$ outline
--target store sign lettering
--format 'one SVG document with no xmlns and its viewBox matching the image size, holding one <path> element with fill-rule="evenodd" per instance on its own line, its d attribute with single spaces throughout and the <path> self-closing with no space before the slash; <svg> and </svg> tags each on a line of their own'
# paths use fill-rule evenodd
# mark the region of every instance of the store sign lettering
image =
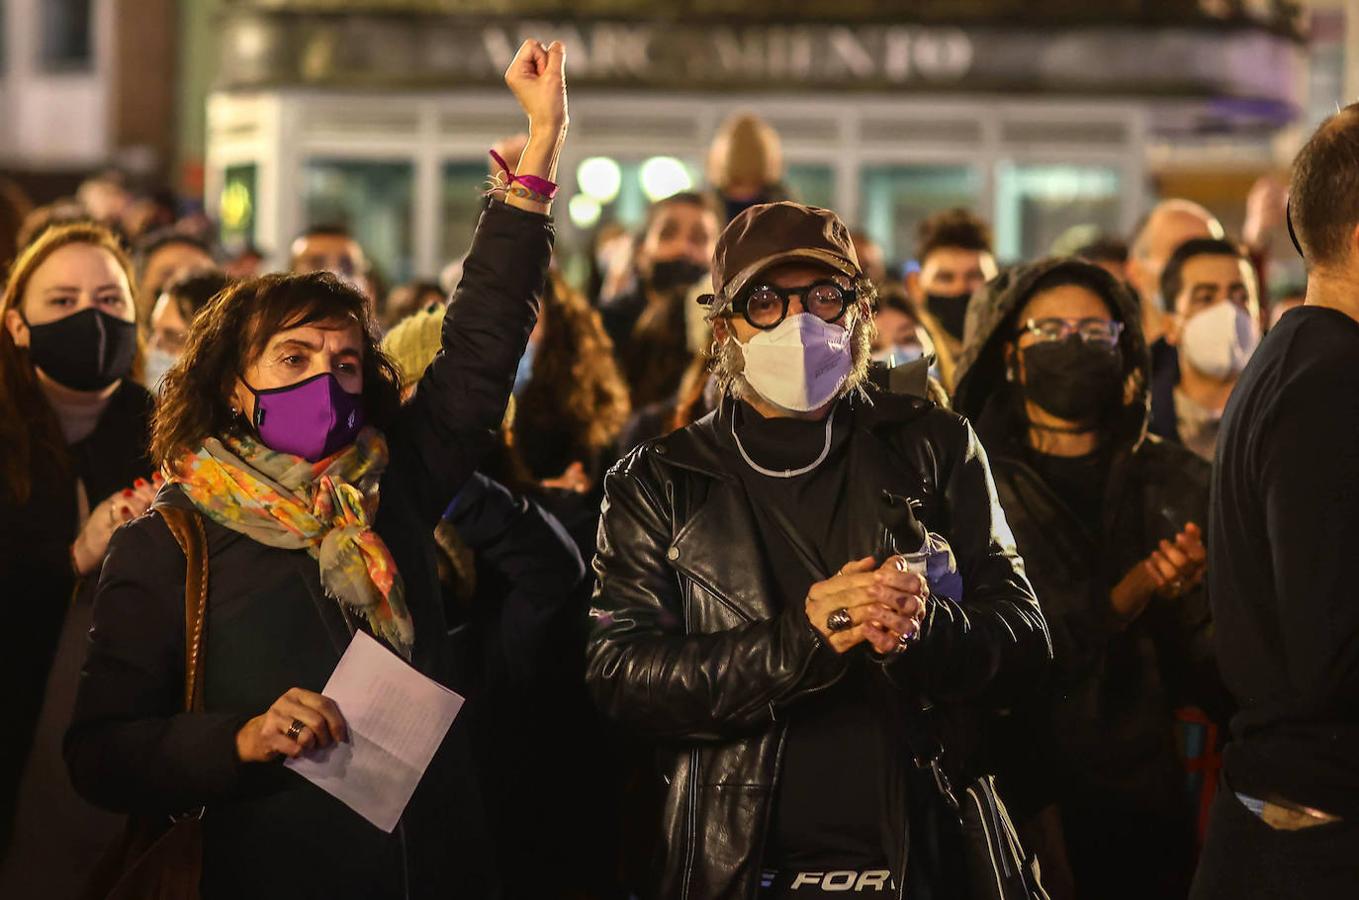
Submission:
<svg viewBox="0 0 1359 900">
<path fill-rule="evenodd" d="M 598 23 L 589 25 L 530 21 L 513 28 L 490 25 L 481 31 L 481 43 L 488 65 L 498 73 L 507 67 L 521 41 L 545 34 L 560 35 L 568 49 L 572 76 L 593 81 L 662 81 L 680 79 L 702 86 L 708 84 L 788 82 L 834 83 L 877 80 L 897 84 L 915 81 L 946 82 L 964 79 L 972 69 L 973 45 L 965 31 L 944 28 L 811 26 L 748 28 L 724 26 L 699 31 L 651 24 Z"/>
</svg>

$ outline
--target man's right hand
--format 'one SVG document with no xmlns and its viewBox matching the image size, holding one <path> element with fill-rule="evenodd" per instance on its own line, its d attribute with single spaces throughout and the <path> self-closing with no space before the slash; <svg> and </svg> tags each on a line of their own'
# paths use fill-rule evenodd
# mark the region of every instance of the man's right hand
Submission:
<svg viewBox="0 0 1359 900">
<path fill-rule="evenodd" d="M 901 571 L 890 560 L 879 568 L 872 556 L 846 564 L 835 576 L 811 586 L 805 605 L 808 620 L 837 653 L 844 653 L 860 643 L 867 642 L 881 655 L 898 649 L 900 636 L 917 633 L 927 590 L 916 575 Z M 831 631 L 826 620 L 834 611 L 844 608 L 849 614 L 853 626 L 842 631 Z"/>
</svg>

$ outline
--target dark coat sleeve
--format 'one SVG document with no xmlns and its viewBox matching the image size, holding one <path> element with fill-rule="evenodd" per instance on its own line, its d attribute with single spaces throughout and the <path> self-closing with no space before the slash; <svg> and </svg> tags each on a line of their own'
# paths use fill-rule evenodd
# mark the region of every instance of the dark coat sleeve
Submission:
<svg viewBox="0 0 1359 900">
<path fill-rule="evenodd" d="M 791 604 L 777 617 L 713 633 L 685 634 L 681 585 L 666 556 L 672 532 L 670 509 L 660 501 L 652 476 L 644 474 L 646 447 L 616 466 L 607 476 L 595 567 L 597 578 L 591 612 L 593 624 L 587 650 L 587 682 L 603 713 L 649 737 L 719 740 L 767 726 L 788 705 L 809 692 L 832 683 L 843 673 L 844 663 L 811 626 L 800 604 Z"/>
<path fill-rule="evenodd" d="M 971 702 L 1005 705 L 1032 687 L 1053 657 L 1048 630 L 998 499 L 986 455 L 970 424 L 955 415 L 937 412 L 935 447 L 939 448 L 937 480 L 942 499 L 942 520 L 965 586 L 963 599 L 933 596 L 927 604 L 927 612 L 920 640 L 886 667 L 890 678 L 900 687 L 908 687 L 934 701 Z"/>
<path fill-rule="evenodd" d="M 451 301 L 442 328 L 442 348 L 425 372 L 411 401 L 404 406 L 388 433 L 392 456 L 387 477 L 396 476 L 411 495 L 431 531 L 458 490 L 495 443 L 519 362 L 536 319 L 552 251 L 553 231 L 549 218 L 492 201 L 482 214 L 463 271 L 463 277 Z"/>
<path fill-rule="evenodd" d="M 183 712 L 184 658 L 184 594 L 185 562 L 181 550 L 158 515 L 149 514 L 120 529 L 112 539 L 97 588 L 88 656 L 80 679 L 73 721 L 65 736 L 64 753 L 71 780 L 78 793 L 93 804 L 119 812 L 178 813 L 230 796 L 237 788 L 240 765 L 236 755 L 235 736 L 248 717 L 237 714 Z"/>
<path fill-rule="evenodd" d="M 478 558 L 479 567 L 490 568 L 508 588 L 501 605 L 499 628 L 487 657 L 506 667 L 506 673 L 514 682 L 527 682 L 535 672 L 554 624 L 576 596 L 586 569 L 574 543 L 557 520 L 530 500 L 513 495 L 506 487 L 478 473 L 469 480 L 450 507 L 445 517 Z"/>
</svg>

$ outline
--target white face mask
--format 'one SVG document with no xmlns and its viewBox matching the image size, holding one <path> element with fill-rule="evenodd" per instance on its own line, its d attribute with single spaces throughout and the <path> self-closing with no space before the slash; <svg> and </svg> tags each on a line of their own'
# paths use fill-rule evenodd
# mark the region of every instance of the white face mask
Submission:
<svg viewBox="0 0 1359 900">
<path fill-rule="evenodd" d="M 153 393 L 159 392 L 162 381 L 166 373 L 177 361 L 177 357 L 158 347 L 150 347 L 147 352 L 144 361 L 144 385 Z"/>
<path fill-rule="evenodd" d="M 850 333 L 846 328 L 826 322 L 809 313 L 800 313 L 787 318 L 775 328 L 760 333 L 744 344 L 736 342 L 744 357 L 744 377 L 752 389 L 766 400 L 785 409 L 802 412 L 818 409 L 835 397 L 849 375 L 852 363 Z"/>
<path fill-rule="evenodd" d="M 1227 380 L 1241 373 L 1260 340 L 1257 322 L 1245 309 L 1230 301 L 1221 301 L 1190 317 L 1184 326 L 1180 342 L 1180 349 L 1189 365 L 1205 376 L 1219 380 Z"/>
</svg>

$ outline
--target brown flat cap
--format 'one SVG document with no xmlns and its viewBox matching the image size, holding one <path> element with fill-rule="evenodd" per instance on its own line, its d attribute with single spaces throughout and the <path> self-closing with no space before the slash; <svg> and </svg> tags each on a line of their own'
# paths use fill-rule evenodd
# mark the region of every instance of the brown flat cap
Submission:
<svg viewBox="0 0 1359 900">
<path fill-rule="evenodd" d="M 861 277 L 862 273 L 849 232 L 841 220 L 831 211 L 785 201 L 749 207 L 734 218 L 723 231 L 717 242 L 712 270 L 715 294 L 701 297 L 699 302 L 724 307 L 730 304 L 757 274 L 779 263 L 798 260 L 817 262 L 853 278 Z"/>
</svg>

